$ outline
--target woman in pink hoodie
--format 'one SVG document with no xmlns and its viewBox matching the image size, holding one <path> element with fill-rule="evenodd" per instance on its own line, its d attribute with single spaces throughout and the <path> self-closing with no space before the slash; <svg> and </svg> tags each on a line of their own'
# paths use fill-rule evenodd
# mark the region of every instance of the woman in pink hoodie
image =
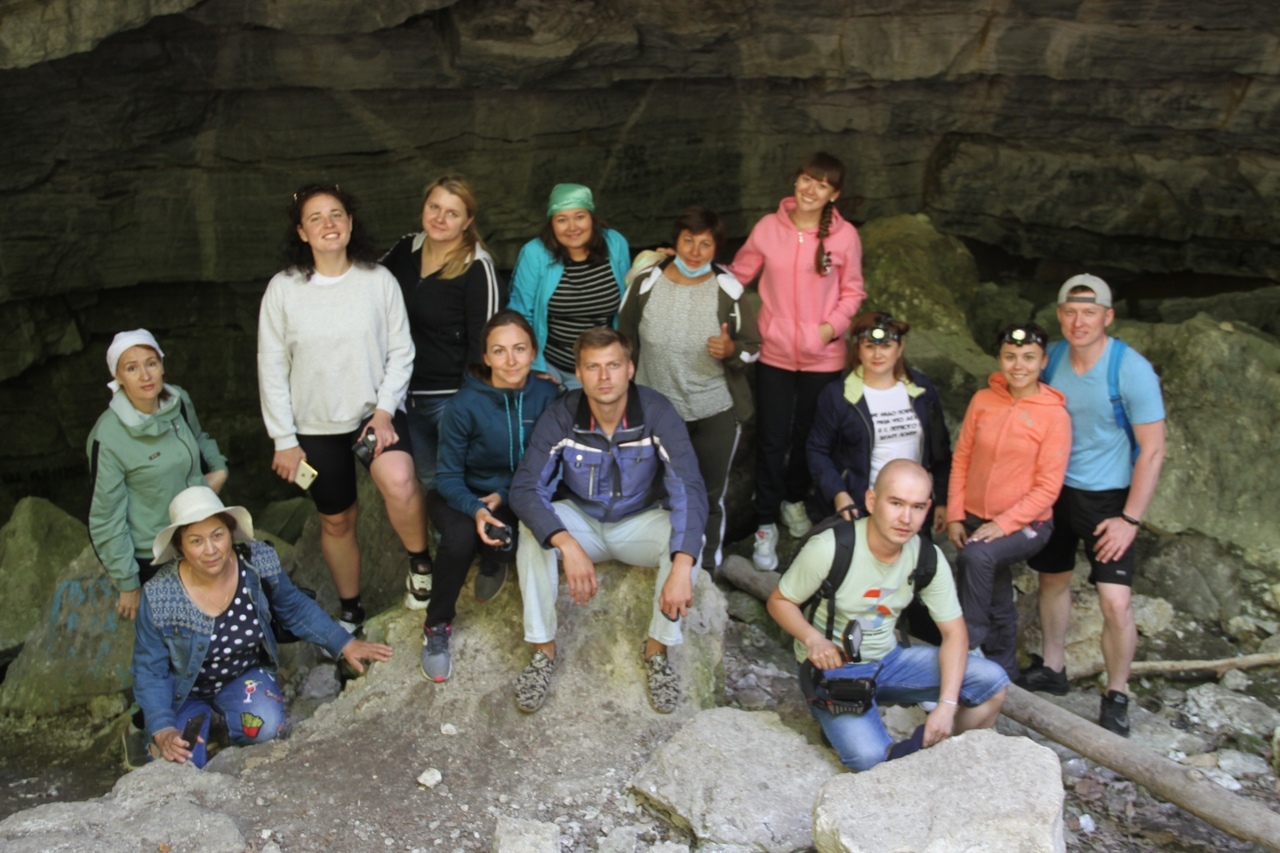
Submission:
<svg viewBox="0 0 1280 853">
<path fill-rule="evenodd" d="M 1046 362 L 1047 333 L 1033 322 L 1007 326 L 999 335 L 999 371 L 989 377 L 989 387 L 978 391 L 970 402 L 952 458 L 947 505 L 948 537 L 958 550 L 957 587 L 969 635 L 969 649 L 978 649 L 1016 678 L 1017 612 L 1013 597 L 1011 565 L 1034 556 L 1045 546 L 1052 531 L 1052 510 L 1063 483 L 1071 447 L 1071 425 L 1063 394 L 1038 380 Z"/>
<path fill-rule="evenodd" d="M 845 357 L 844 336 L 865 295 L 861 265 L 861 243 L 855 227 L 841 217 L 835 206 L 844 180 L 844 164 L 827 153 L 817 152 L 801 163 L 794 180 L 794 195 L 782 200 L 777 211 L 759 220 L 729 269 L 738 280 L 746 283 L 758 277 L 762 304 L 758 324 L 762 343 L 757 371 L 758 414 L 755 509 L 758 523 L 753 560 L 757 570 L 776 570 L 777 520 L 780 514 L 793 537 L 801 537 L 811 526 L 803 502 L 810 483 L 805 448 L 820 391 L 842 373 Z"/>
</svg>

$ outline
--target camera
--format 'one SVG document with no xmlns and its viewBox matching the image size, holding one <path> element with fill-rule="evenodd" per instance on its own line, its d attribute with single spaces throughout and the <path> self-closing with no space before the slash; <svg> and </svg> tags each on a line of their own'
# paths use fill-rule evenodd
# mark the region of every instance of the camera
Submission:
<svg viewBox="0 0 1280 853">
<path fill-rule="evenodd" d="M 377 439 L 374 429 L 368 429 L 363 437 L 353 444 L 352 449 L 355 455 L 365 466 L 369 466 L 373 460 L 373 456 L 377 443 Z"/>
<path fill-rule="evenodd" d="M 486 523 L 484 529 L 486 536 L 492 539 L 498 540 L 502 543 L 497 549 L 505 552 L 513 550 L 513 542 L 511 530 L 507 527 L 490 523 Z"/>
</svg>

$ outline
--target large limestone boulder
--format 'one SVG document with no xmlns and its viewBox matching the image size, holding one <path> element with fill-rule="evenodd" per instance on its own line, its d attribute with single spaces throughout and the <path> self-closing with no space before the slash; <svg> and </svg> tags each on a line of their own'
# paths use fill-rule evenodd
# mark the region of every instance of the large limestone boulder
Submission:
<svg viewBox="0 0 1280 853">
<path fill-rule="evenodd" d="M 926 215 L 896 215 L 870 221 L 860 229 L 863 245 L 863 270 L 868 296 L 864 310 L 883 310 L 918 327 L 959 334 L 970 334 L 965 311 L 977 295 L 979 286 L 977 269 L 972 256 L 959 240 L 939 233 Z"/>
<path fill-rule="evenodd" d="M 1134 582 L 1135 590 L 1145 594 L 1158 596 L 1168 601 L 1180 612 L 1225 627 L 1230 620 L 1242 613 L 1244 604 L 1241 587 L 1242 577 L 1249 574 L 1248 564 L 1237 554 L 1217 541 L 1202 535 L 1186 533 L 1172 536 L 1140 536 L 1136 542 L 1136 558 L 1140 567 Z"/>
<path fill-rule="evenodd" d="M 1270 286 L 1248 291 L 1228 293 L 1204 297 L 1184 297 L 1162 300 L 1158 306 L 1158 312 L 1161 320 L 1166 323 L 1181 323 L 1203 313 L 1218 321 L 1243 322 L 1272 335 L 1280 335 L 1280 286 Z"/>
<path fill-rule="evenodd" d="M 709 846 L 718 851 L 767 851 L 773 853 L 805 849 L 812 844 L 812 807 L 815 790 L 842 768 L 830 750 L 809 744 L 804 737 L 782 724 L 775 712 L 746 712 L 728 707 L 703 711 L 658 750 L 631 780 L 636 793 L 679 826 L 691 828 L 699 842 L 699 849 Z"/>
<path fill-rule="evenodd" d="M 115 606 L 118 594 L 90 547 L 85 547 L 78 556 L 57 574 L 54 594 L 38 607 L 36 625 L 30 632 L 19 656 L 12 662 L 0 687 L 0 710 L 46 716 L 91 702 L 95 697 L 120 693 L 131 684 L 130 667 L 134 636 L 133 623 L 116 615 Z"/>
<path fill-rule="evenodd" d="M 241 853 L 248 844 L 232 818 L 204 804 L 235 796 L 236 780 L 218 773 L 202 773 L 192 766 L 157 762 L 122 777 L 107 796 L 83 802 L 51 803 L 11 815 L 0 823 L 0 846 L 9 853 L 41 853 L 56 850 L 72 853 L 135 853 L 139 850 L 206 851 L 210 853 Z"/>
<path fill-rule="evenodd" d="M 18 504 L 9 520 L 0 531 L 0 622 L 0 661 L 14 654 L 30 631 L 45 613 L 57 587 L 58 574 L 90 545 L 85 525 L 42 498 L 24 498 Z"/>
<path fill-rule="evenodd" d="M 823 784 L 814 808 L 814 843 L 819 853 L 881 853 L 892 849 L 952 853 L 987 850 L 1057 853 L 1065 850 L 1062 807 L 1064 795 L 1058 758 L 1052 751 L 1025 738 L 1006 737 L 989 730 L 970 731 L 901 760 L 882 764 L 862 773 L 840 775 Z"/>
</svg>

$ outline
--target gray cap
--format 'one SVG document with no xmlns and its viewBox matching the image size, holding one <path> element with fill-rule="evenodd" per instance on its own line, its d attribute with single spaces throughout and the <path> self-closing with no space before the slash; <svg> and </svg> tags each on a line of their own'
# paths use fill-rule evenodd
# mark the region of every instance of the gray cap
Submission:
<svg viewBox="0 0 1280 853">
<path fill-rule="evenodd" d="M 1108 284 L 1099 277 L 1087 273 L 1073 276 L 1062 285 L 1059 291 L 1057 304 L 1061 305 L 1070 302 L 1096 304 L 1110 308 L 1112 307 L 1112 293 Z M 1094 297 L 1082 294 L 1070 295 L 1070 291 L 1077 287 L 1086 287 L 1094 291 Z"/>
</svg>

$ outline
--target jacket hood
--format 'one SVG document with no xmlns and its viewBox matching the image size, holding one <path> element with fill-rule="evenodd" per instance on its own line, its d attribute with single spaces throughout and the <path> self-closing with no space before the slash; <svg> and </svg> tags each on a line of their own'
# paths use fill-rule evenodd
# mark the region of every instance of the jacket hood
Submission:
<svg viewBox="0 0 1280 853">
<path fill-rule="evenodd" d="M 1040 405 L 1066 407 L 1066 398 L 1064 394 L 1042 381 L 1038 381 L 1038 392 L 1030 395 L 1017 402 L 1023 402 L 1029 405 Z M 998 371 L 990 375 L 988 382 L 990 389 L 1012 404 L 1014 401 L 1006 380 L 1002 373 Z"/>
<path fill-rule="evenodd" d="M 796 208 L 797 204 L 796 198 L 792 195 L 786 197 L 781 200 L 775 215 L 783 226 L 794 231 L 798 230 L 790 217 L 790 212 Z M 828 232 L 833 234 L 844 220 L 839 211 L 838 206 L 832 210 L 832 216 Z M 802 233 L 816 233 L 817 227 L 809 229 L 804 229 Z"/>
<path fill-rule="evenodd" d="M 126 430 L 133 436 L 157 436 L 170 429 L 173 421 L 180 413 L 181 398 L 176 388 L 165 383 L 163 396 L 155 413 L 145 414 L 135 409 L 123 389 L 115 391 L 108 407 L 117 417 Z"/>
<path fill-rule="evenodd" d="M 848 374 L 844 382 L 844 397 L 851 405 L 857 405 L 864 395 L 864 384 L 862 376 L 863 369 L 860 365 Z M 913 399 L 925 393 L 925 389 L 913 380 L 913 372 L 908 368 L 907 375 L 901 380 L 907 391 L 909 398 Z"/>
</svg>

